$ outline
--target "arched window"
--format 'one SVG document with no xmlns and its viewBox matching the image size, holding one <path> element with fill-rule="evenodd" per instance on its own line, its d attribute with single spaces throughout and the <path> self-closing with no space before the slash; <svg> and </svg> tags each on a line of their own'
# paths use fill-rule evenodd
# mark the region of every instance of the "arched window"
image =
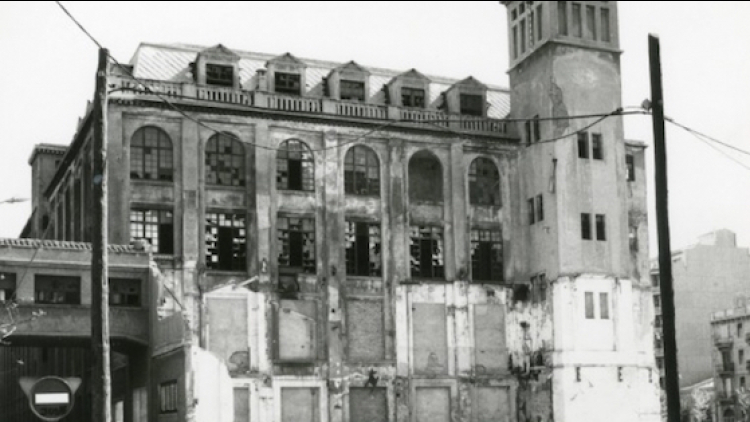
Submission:
<svg viewBox="0 0 750 422">
<path fill-rule="evenodd" d="M 470 166 L 469 175 L 469 197 L 471 205 L 492 206 L 501 206 L 500 185 L 500 176 L 497 167 L 492 160 L 488 158 L 481 157 L 474 160 Z"/>
<path fill-rule="evenodd" d="M 136 131 L 131 140 L 130 155 L 130 171 L 131 179 L 160 180 L 169 181 L 173 181 L 173 161 L 172 142 L 166 133 L 160 129 L 155 127 L 143 127 Z"/>
<path fill-rule="evenodd" d="M 413 155 L 409 162 L 408 174 L 409 180 L 409 200 L 416 202 L 443 202 L 443 178 L 441 162 L 431 153 L 427 151 L 420 151 Z"/>
<path fill-rule="evenodd" d="M 304 142 L 296 140 L 288 140 L 281 144 L 277 153 L 277 189 L 282 190 L 305 191 L 314 191 L 314 167 L 313 154 Z"/>
<path fill-rule="evenodd" d="M 241 142 L 232 134 L 214 134 L 208 141 L 206 145 L 205 156 L 206 178 L 206 184 L 228 186 L 245 186 L 245 157 L 244 148 Z"/>
<path fill-rule="evenodd" d="M 380 176 L 379 161 L 374 151 L 366 146 L 357 145 L 348 150 L 345 157 L 344 168 L 344 178 L 345 194 L 369 196 L 379 196 L 380 190 Z"/>
</svg>

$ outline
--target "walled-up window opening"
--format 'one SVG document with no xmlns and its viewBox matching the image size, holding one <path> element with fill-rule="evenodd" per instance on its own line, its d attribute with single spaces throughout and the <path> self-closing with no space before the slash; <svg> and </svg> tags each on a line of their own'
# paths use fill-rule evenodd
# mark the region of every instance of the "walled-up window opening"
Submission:
<svg viewBox="0 0 750 422">
<path fill-rule="evenodd" d="M 35 276 L 35 303 L 40 304 L 66 304 L 77 305 L 81 303 L 81 294 L 80 277 L 72 276 L 43 275 L 39 274 Z"/>
<path fill-rule="evenodd" d="M 242 213 L 219 213 L 207 212 L 205 226 L 206 258 L 206 267 L 213 270 L 230 271 L 245 271 L 247 267 L 247 248 L 246 215 Z"/>
<path fill-rule="evenodd" d="M 414 278 L 437 279 L 444 278 L 444 240 L 442 227 L 428 226 L 412 226 L 410 236 L 411 270 L 411 276 Z"/>
<path fill-rule="evenodd" d="M 482 281 L 487 282 L 504 282 L 503 240 L 501 229 L 490 230 L 486 229 L 473 229 L 470 234 L 471 238 L 471 250 L 472 280 L 476 282 Z"/>
<path fill-rule="evenodd" d="M 536 221 L 541 223 L 544 219 L 544 210 L 543 197 L 541 194 L 536 197 Z"/>
<path fill-rule="evenodd" d="M 0 272 L 0 303 L 11 300 L 14 297 L 16 289 L 16 274 L 7 272 Z"/>
<path fill-rule="evenodd" d="M 585 159 L 589 159 L 589 135 L 586 131 L 577 133 L 578 154 L 579 158 Z"/>
<path fill-rule="evenodd" d="M 568 23 L 567 2 L 565 1 L 558 1 L 558 27 L 560 35 L 567 36 L 569 32 L 568 31 Z"/>
<path fill-rule="evenodd" d="M 603 154 L 603 143 L 601 134 L 596 133 L 591 135 L 592 143 L 592 159 L 602 160 L 604 159 Z"/>
<path fill-rule="evenodd" d="M 527 213 L 528 217 L 529 225 L 532 225 L 536 223 L 536 219 L 535 204 L 534 198 L 531 198 L 527 200 Z"/>
<path fill-rule="evenodd" d="M 283 267 L 294 268 L 308 274 L 316 274 L 315 221 L 313 218 L 308 218 L 285 216 L 280 216 L 277 220 L 277 232 L 279 252 L 278 259 L 278 263 L 279 267 Z"/>
<path fill-rule="evenodd" d="M 537 37 L 537 41 L 541 41 L 543 37 L 543 14 L 542 16 L 543 8 L 543 4 L 540 3 L 537 7 L 536 10 L 536 19 Z"/>
<path fill-rule="evenodd" d="M 284 94 L 297 95 L 297 96 L 301 95 L 301 75 L 292 73 L 275 72 L 274 80 L 275 84 L 275 92 Z"/>
<path fill-rule="evenodd" d="M 497 167 L 491 159 L 484 157 L 479 157 L 471 163 L 469 171 L 469 197 L 471 205 L 484 206 L 502 206 L 500 185 L 501 181 L 499 172 Z"/>
<path fill-rule="evenodd" d="M 583 240 L 592 240 L 591 231 L 591 218 L 590 214 L 586 213 L 581 213 L 581 232 Z"/>
<path fill-rule="evenodd" d="M 583 34 L 582 33 L 582 9 L 581 4 L 577 3 L 572 3 L 572 34 L 577 37 L 581 38 Z"/>
<path fill-rule="evenodd" d="M 109 299 L 109 304 L 112 306 L 126 306 L 137 307 L 141 306 L 141 280 L 137 279 L 121 278 L 109 278 L 109 286 L 110 290 Z"/>
<path fill-rule="evenodd" d="M 596 215 L 596 232 L 597 240 L 600 241 L 606 241 L 606 223 L 605 216 L 603 215 Z"/>
<path fill-rule="evenodd" d="M 600 318 L 605 320 L 610 319 L 609 298 L 608 293 L 599 293 L 600 305 Z"/>
<path fill-rule="evenodd" d="M 206 83 L 210 85 L 215 85 L 233 87 L 234 85 L 234 69 L 232 65 L 206 64 Z"/>
<path fill-rule="evenodd" d="M 596 10 L 594 6 L 586 6 L 586 30 L 587 38 L 593 40 L 597 40 L 596 21 Z"/>
<path fill-rule="evenodd" d="M 281 190 L 304 191 L 314 192 L 314 162 L 312 153 L 305 143 L 297 140 L 289 140 L 282 143 L 277 152 L 277 188 Z"/>
<path fill-rule="evenodd" d="M 380 196 L 380 170 L 379 161 L 374 151 L 366 146 L 358 145 L 348 149 L 345 157 L 344 168 L 344 186 L 346 194 L 368 196 Z"/>
<path fill-rule="evenodd" d="M 585 319 L 595 319 L 595 313 L 594 292 L 585 292 Z"/>
<path fill-rule="evenodd" d="M 409 200 L 415 202 L 430 202 L 443 203 L 443 182 L 442 167 L 439 161 L 432 153 L 425 151 L 420 151 L 413 155 L 409 162 Z"/>
<path fill-rule="evenodd" d="M 354 276 L 361 276 L 380 277 L 382 273 L 381 227 L 379 223 L 375 223 L 347 221 L 345 227 L 345 247 L 346 267 L 347 275 Z"/>
<path fill-rule="evenodd" d="M 340 88 L 340 100 L 348 100 L 365 101 L 365 83 L 359 81 L 341 80 L 339 88 Z"/>
<path fill-rule="evenodd" d="M 231 186 L 238 187 L 245 186 L 245 152 L 242 143 L 231 134 L 217 133 L 210 138 L 206 145 L 205 157 L 206 177 L 206 184 L 211 185 Z"/>
<path fill-rule="evenodd" d="M 406 107 L 410 107 L 425 108 L 425 90 L 417 88 L 402 87 L 401 90 L 402 106 Z"/>
<path fill-rule="evenodd" d="M 636 180 L 635 167 L 634 156 L 631 154 L 627 154 L 626 157 L 627 180 L 627 181 L 631 181 L 631 182 Z"/>
<path fill-rule="evenodd" d="M 602 41 L 607 42 L 611 42 L 610 27 L 610 14 L 609 9 L 605 8 L 600 9 L 601 19 L 601 29 Z"/>
<path fill-rule="evenodd" d="M 177 413 L 179 404 L 178 401 L 177 380 L 172 380 L 159 384 L 159 413 L 162 414 Z"/>
<path fill-rule="evenodd" d="M 131 139 L 130 154 L 130 179 L 173 181 L 173 157 L 172 142 L 166 133 L 161 129 L 154 127 L 144 127 L 137 130 Z"/>
<path fill-rule="evenodd" d="M 148 241 L 152 248 L 152 252 L 162 254 L 169 254 L 173 253 L 173 212 L 170 210 L 160 210 L 132 209 L 130 213 L 130 229 L 131 241 L 142 239 Z"/>
</svg>

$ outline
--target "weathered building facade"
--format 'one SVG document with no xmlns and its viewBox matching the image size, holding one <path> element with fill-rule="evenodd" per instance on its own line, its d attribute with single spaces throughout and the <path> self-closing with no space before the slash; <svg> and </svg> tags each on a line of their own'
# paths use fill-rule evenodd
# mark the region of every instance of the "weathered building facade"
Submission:
<svg viewBox="0 0 750 422">
<path fill-rule="evenodd" d="M 750 348 L 750 307 L 747 296 L 738 296 L 735 307 L 713 313 L 711 320 L 711 329 L 713 344 L 712 352 L 713 378 L 716 394 L 715 406 L 718 422 L 730 422 L 746 420 L 750 412 L 750 394 L 747 382 L 750 375 L 750 363 L 745 354 Z"/>
<path fill-rule="evenodd" d="M 654 367 L 651 292 L 649 284 L 643 144 L 625 141 L 621 116 L 581 119 L 573 116 L 614 113 L 621 105 L 616 2 L 506 2 L 510 32 L 510 90 L 487 86 L 471 77 L 459 80 L 361 66 L 236 51 L 220 46 L 141 45 L 128 67 L 111 66 L 108 129 L 109 237 L 113 244 L 148 239 L 160 274 L 154 282 L 173 294 L 170 315 L 158 320 L 165 327 L 151 337 L 150 421 L 198 420 L 212 394 L 210 384 L 199 381 L 195 350 L 207 350 L 224 363 L 233 391 L 234 421 L 571 421 L 575 420 L 654 421 L 659 417 L 658 378 Z M 91 236 L 86 211 L 91 200 L 91 114 L 87 114 L 27 225 L 26 236 L 87 241 Z"/>
</svg>

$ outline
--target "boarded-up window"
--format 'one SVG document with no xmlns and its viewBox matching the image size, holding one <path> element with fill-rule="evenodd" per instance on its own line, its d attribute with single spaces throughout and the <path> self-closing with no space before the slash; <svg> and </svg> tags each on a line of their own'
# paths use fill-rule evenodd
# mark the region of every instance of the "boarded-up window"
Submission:
<svg viewBox="0 0 750 422">
<path fill-rule="evenodd" d="M 234 422 L 250 422 L 249 392 L 248 387 L 234 387 Z"/>
<path fill-rule="evenodd" d="M 477 422 L 509 422 L 512 420 L 511 415 L 511 410 L 509 392 L 507 388 L 499 387 L 478 387 L 475 391 L 474 414 L 476 415 L 474 421 Z"/>
<path fill-rule="evenodd" d="M 384 330 L 383 300 L 353 300 L 349 299 L 346 304 L 348 348 L 348 356 L 351 361 L 374 362 L 385 360 Z"/>
<path fill-rule="evenodd" d="M 209 297 L 206 302 L 208 317 L 208 350 L 225 363 L 230 373 L 243 372 L 249 371 L 248 334 L 248 307 L 246 298 L 223 298 Z"/>
<path fill-rule="evenodd" d="M 350 388 L 349 393 L 349 409 L 350 415 L 349 420 L 353 422 L 388 422 L 388 416 L 386 388 L 373 388 L 367 387 L 365 388 Z"/>
<path fill-rule="evenodd" d="M 316 319 L 317 309 L 316 302 L 306 301 L 282 300 L 278 313 L 278 358 L 283 361 L 302 362 L 309 362 L 314 360 L 316 356 Z"/>
<path fill-rule="evenodd" d="M 443 202 L 443 182 L 442 167 L 440 161 L 428 151 L 420 151 L 410 159 L 408 168 L 409 186 L 409 199 L 414 202 Z"/>
<path fill-rule="evenodd" d="M 317 388 L 281 388 L 281 422 L 319 422 L 319 392 Z"/>
<path fill-rule="evenodd" d="M 413 336 L 414 369 L 417 374 L 446 374 L 448 370 L 448 360 L 445 304 L 435 304 L 417 303 L 412 306 Z"/>
<path fill-rule="evenodd" d="M 446 387 L 439 388 L 427 387 L 416 387 L 416 422 L 451 422 L 450 389 Z"/>
<path fill-rule="evenodd" d="M 505 315 L 504 310 L 501 306 L 495 305 L 474 305 L 474 312 L 475 361 L 475 371 L 478 375 L 489 374 L 495 374 L 507 371 L 508 353 L 506 348 L 505 327 Z"/>
</svg>

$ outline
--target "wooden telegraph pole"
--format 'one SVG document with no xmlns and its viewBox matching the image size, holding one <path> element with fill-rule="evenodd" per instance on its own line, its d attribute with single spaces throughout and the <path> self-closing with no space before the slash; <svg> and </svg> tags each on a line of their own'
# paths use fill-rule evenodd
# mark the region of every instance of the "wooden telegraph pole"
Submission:
<svg viewBox="0 0 750 422">
<path fill-rule="evenodd" d="M 667 402 L 668 422 L 680 422 L 679 374 L 678 369 L 675 321 L 675 315 L 669 223 L 668 204 L 667 162 L 666 158 L 665 135 L 664 107 L 660 53 L 660 43 L 658 37 L 652 34 L 649 38 L 649 53 L 650 59 L 652 116 L 655 148 L 655 175 L 657 230 L 658 234 L 660 290 L 662 305 L 665 369 L 665 383 Z"/>
<path fill-rule="evenodd" d="M 100 422 L 111 422 L 111 390 L 109 324 L 109 295 L 107 247 L 108 243 L 107 226 L 107 170 L 106 166 L 107 150 L 107 85 L 108 49 L 101 48 L 99 54 L 94 104 L 93 171 L 93 215 L 91 284 L 92 294 L 91 317 L 91 337 L 93 358 L 92 387 L 92 420 Z"/>
</svg>

